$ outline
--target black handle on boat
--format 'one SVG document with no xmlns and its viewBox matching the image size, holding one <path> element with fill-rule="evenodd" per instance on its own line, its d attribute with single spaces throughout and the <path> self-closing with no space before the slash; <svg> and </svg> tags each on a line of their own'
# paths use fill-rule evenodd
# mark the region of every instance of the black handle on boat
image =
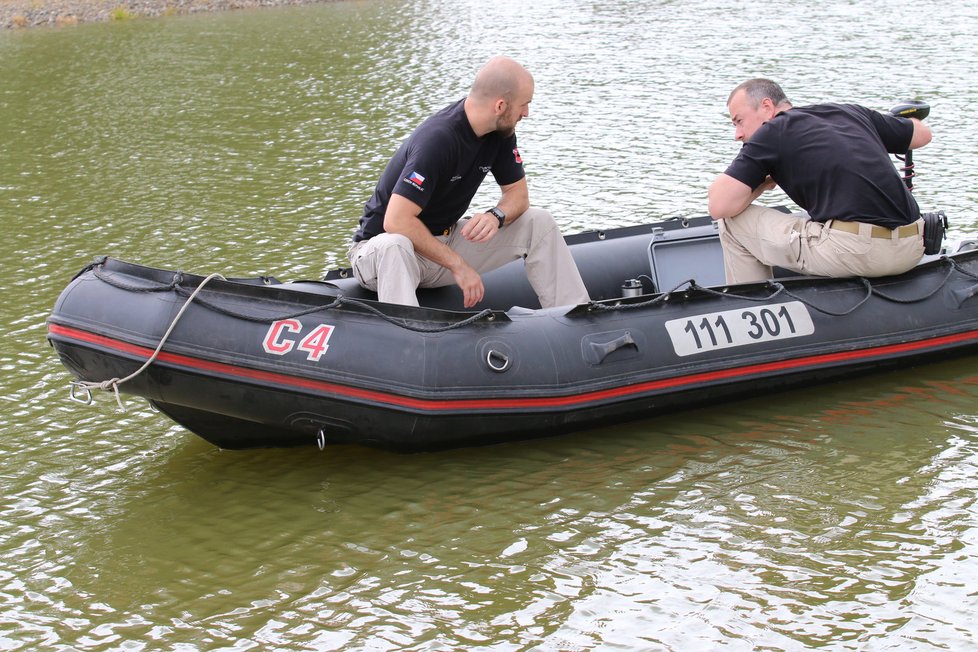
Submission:
<svg viewBox="0 0 978 652">
<path fill-rule="evenodd" d="M 930 107 L 928 103 L 918 100 L 911 100 L 899 104 L 890 109 L 891 114 L 899 117 L 924 119 L 929 115 Z"/>
<path fill-rule="evenodd" d="M 928 103 L 918 100 L 910 100 L 894 106 L 890 110 L 891 114 L 899 117 L 924 119 L 929 115 L 930 107 Z M 896 157 L 903 161 L 904 165 L 902 169 L 905 184 L 909 190 L 913 191 L 913 182 L 912 180 L 915 175 L 913 171 L 914 166 L 912 158 L 912 150 L 908 150 L 902 158 Z"/>
</svg>

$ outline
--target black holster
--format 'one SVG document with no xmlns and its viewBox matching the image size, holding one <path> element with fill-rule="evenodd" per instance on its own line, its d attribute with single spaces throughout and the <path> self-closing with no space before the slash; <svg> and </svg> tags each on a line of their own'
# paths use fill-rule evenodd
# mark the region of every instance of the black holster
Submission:
<svg viewBox="0 0 978 652">
<path fill-rule="evenodd" d="M 924 251 L 926 255 L 931 255 L 940 253 L 945 235 L 945 232 L 948 227 L 948 221 L 944 211 L 939 211 L 930 213 L 923 213 L 921 216 L 924 221 L 924 229 L 923 238 L 925 247 Z"/>
</svg>

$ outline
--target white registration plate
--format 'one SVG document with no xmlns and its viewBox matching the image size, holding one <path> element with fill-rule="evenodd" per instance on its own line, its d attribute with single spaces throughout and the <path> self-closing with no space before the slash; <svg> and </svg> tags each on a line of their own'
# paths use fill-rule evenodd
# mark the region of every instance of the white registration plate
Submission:
<svg viewBox="0 0 978 652">
<path fill-rule="evenodd" d="M 805 305 L 797 301 L 696 315 L 690 317 L 668 321 L 665 325 L 677 356 L 688 356 L 715 350 L 810 335 L 814 333 L 814 324 Z"/>
</svg>

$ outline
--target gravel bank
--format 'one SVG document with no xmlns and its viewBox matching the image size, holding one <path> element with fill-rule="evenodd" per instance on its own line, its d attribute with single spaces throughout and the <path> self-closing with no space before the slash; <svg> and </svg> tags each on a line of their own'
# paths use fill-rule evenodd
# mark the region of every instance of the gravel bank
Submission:
<svg viewBox="0 0 978 652">
<path fill-rule="evenodd" d="M 16 29 L 43 26 L 71 25 L 86 22 L 121 20 L 142 16 L 154 17 L 159 16 L 249 8 L 309 4 L 331 0 L 0 0 L 0 29 Z"/>
</svg>

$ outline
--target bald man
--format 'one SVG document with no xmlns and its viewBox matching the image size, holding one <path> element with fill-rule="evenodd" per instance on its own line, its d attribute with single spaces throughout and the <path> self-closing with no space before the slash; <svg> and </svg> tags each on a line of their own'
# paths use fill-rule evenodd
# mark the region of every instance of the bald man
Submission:
<svg viewBox="0 0 978 652">
<path fill-rule="evenodd" d="M 523 257 L 528 278 L 543 308 L 589 302 L 587 290 L 552 215 L 544 210 L 530 207 L 527 184 L 515 133 L 516 124 L 528 114 L 534 90 L 533 76 L 512 58 L 493 57 L 478 73 L 468 95 L 425 120 L 400 147 L 386 167 L 362 216 L 348 254 L 354 274 L 363 287 L 377 292 L 379 301 L 418 306 L 416 288 L 457 284 L 462 291 L 465 308 L 475 307 L 484 297 L 481 274 Z M 470 203 L 489 172 L 501 188 L 501 196 L 495 206 L 467 215 Z"/>
</svg>

